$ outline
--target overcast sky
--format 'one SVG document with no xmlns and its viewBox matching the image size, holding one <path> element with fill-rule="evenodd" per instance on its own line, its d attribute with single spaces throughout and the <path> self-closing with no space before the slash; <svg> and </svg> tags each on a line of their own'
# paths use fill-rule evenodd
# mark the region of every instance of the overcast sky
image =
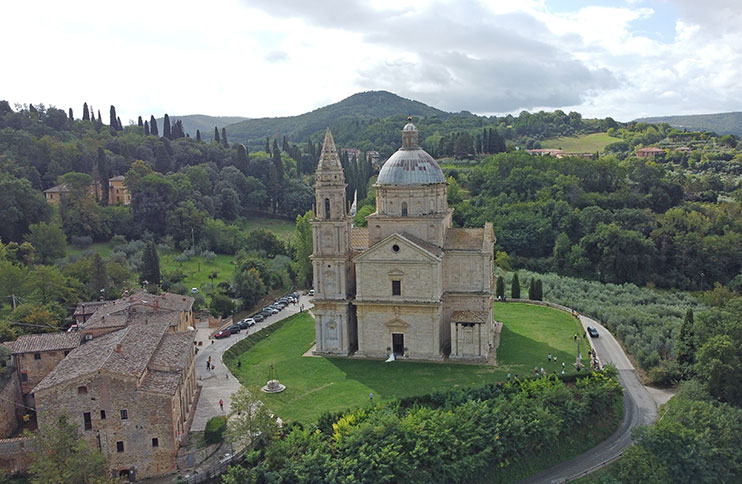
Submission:
<svg viewBox="0 0 742 484">
<path fill-rule="evenodd" d="M 107 118 L 109 105 L 115 105 L 124 125 L 138 116 L 200 114 L 257 117 L 301 114 L 366 90 L 387 90 L 447 111 L 466 110 L 481 114 L 557 109 L 578 111 L 587 117 L 611 116 L 622 121 L 654 115 L 742 111 L 742 5 L 739 0 L 480 0 L 309 0 L 139 1 L 23 1 L 2 1 L 0 97 L 13 103 L 43 103 L 65 109 L 72 107 L 78 118 L 86 101 Z"/>
</svg>

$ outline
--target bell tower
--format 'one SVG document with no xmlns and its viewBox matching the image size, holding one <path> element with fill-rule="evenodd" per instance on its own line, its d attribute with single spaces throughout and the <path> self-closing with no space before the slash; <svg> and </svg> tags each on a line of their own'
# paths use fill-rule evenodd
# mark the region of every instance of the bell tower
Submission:
<svg viewBox="0 0 742 484">
<path fill-rule="evenodd" d="M 331 131 L 327 128 L 315 179 L 315 201 L 314 217 L 312 221 L 313 245 L 312 261 L 315 296 L 314 302 L 315 306 L 316 354 L 347 356 L 356 349 L 356 331 L 355 309 L 350 302 L 355 294 L 355 277 L 351 262 L 351 219 L 347 212 L 345 195 L 346 189 L 343 171 Z"/>
</svg>

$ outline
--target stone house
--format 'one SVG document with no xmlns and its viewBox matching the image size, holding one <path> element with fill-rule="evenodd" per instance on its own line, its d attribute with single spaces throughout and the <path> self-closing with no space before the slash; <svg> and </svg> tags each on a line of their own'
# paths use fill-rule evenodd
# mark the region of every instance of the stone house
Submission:
<svg viewBox="0 0 742 484">
<path fill-rule="evenodd" d="M 447 204 L 445 176 L 435 160 L 419 146 L 417 128 L 410 122 L 402 130 L 402 146 L 383 166 L 376 182 L 376 212 L 367 217 L 368 228 L 352 227 L 346 208 L 344 176 L 331 133 L 327 130 L 317 171 L 315 187 L 316 202 L 313 222 L 313 263 L 315 287 L 316 354 L 384 358 L 391 354 L 412 359 L 439 360 L 445 357 L 486 361 L 492 348 L 494 328 L 492 314 L 494 284 L 493 269 L 493 247 L 495 239 L 492 227 L 459 229 L 451 227 L 453 210 Z"/>
<path fill-rule="evenodd" d="M 646 148 L 636 149 L 636 156 L 642 158 L 655 159 L 660 157 L 664 157 L 665 153 L 664 149 L 656 147 L 644 147 Z"/>
<path fill-rule="evenodd" d="M 108 186 L 108 203 L 111 205 L 131 205 L 131 193 L 128 188 L 124 185 L 125 177 L 120 175 L 109 178 Z M 64 183 L 43 191 L 47 202 L 53 205 L 59 205 L 62 198 L 68 194 L 70 190 Z M 89 188 L 89 195 L 99 200 L 102 199 L 103 192 L 100 181 L 94 181 Z"/>
<path fill-rule="evenodd" d="M 137 322 L 145 322 L 157 319 L 167 320 L 170 325 L 170 331 L 176 332 L 187 331 L 189 327 L 196 327 L 192 308 L 194 301 L 192 297 L 169 293 L 155 295 L 142 291 L 129 296 L 99 305 L 93 314 L 86 317 L 84 322 L 78 329 L 83 340 L 87 341 Z M 81 316 L 87 311 L 80 309 Z M 80 303 L 83 305 L 91 303 Z"/>
<path fill-rule="evenodd" d="M 22 397 L 23 405 L 33 408 L 35 404 L 32 389 L 58 366 L 58 365 L 71 351 L 80 346 L 80 335 L 75 333 L 43 333 L 22 335 L 16 340 L 10 344 L 12 366 L 16 371 Z"/>
<path fill-rule="evenodd" d="M 167 318 L 157 317 L 152 319 L 138 318 L 125 327 L 100 335 L 76 348 L 33 388 L 40 429 L 63 414 L 79 425 L 84 439 L 91 448 L 100 450 L 109 460 L 113 475 L 138 479 L 165 475 L 176 470 L 176 455 L 182 435 L 188 432 L 189 418 L 194 412 L 197 389 L 193 343 L 195 331 L 172 332 L 173 325 Z"/>
</svg>

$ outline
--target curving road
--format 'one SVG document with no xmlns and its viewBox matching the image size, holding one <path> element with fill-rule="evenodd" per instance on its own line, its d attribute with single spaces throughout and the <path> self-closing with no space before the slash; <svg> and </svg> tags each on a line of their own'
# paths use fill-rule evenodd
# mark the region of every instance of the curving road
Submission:
<svg viewBox="0 0 742 484">
<path fill-rule="evenodd" d="M 651 424 L 657 417 L 657 403 L 644 385 L 640 381 L 633 366 L 617 341 L 607 329 L 596 321 L 588 317 L 580 315 L 583 327 L 592 326 L 598 329 L 600 337 L 591 339 L 602 364 L 612 363 L 618 370 L 620 383 L 624 389 L 624 414 L 618 429 L 606 440 L 595 447 L 576 457 L 518 482 L 518 484 L 553 484 L 567 482 L 583 476 L 618 458 L 631 442 L 631 431 L 635 426 Z"/>
</svg>

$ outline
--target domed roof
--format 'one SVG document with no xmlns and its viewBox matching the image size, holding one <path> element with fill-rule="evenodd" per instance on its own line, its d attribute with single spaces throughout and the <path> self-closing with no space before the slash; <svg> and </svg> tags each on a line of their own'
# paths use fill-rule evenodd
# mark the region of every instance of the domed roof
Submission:
<svg viewBox="0 0 742 484">
<path fill-rule="evenodd" d="M 445 183 L 445 178 L 441 169 L 433 157 L 419 147 L 416 149 L 401 149 L 394 153 L 386 162 L 381 169 L 376 182 L 381 185 L 421 185 Z"/>
<path fill-rule="evenodd" d="M 432 156 L 419 147 L 417 129 L 411 122 L 411 118 L 408 118 L 408 122 L 404 127 L 402 133 L 403 146 L 388 159 L 381 169 L 376 182 L 381 185 L 424 185 L 445 183 L 445 178 L 440 167 Z"/>
</svg>

